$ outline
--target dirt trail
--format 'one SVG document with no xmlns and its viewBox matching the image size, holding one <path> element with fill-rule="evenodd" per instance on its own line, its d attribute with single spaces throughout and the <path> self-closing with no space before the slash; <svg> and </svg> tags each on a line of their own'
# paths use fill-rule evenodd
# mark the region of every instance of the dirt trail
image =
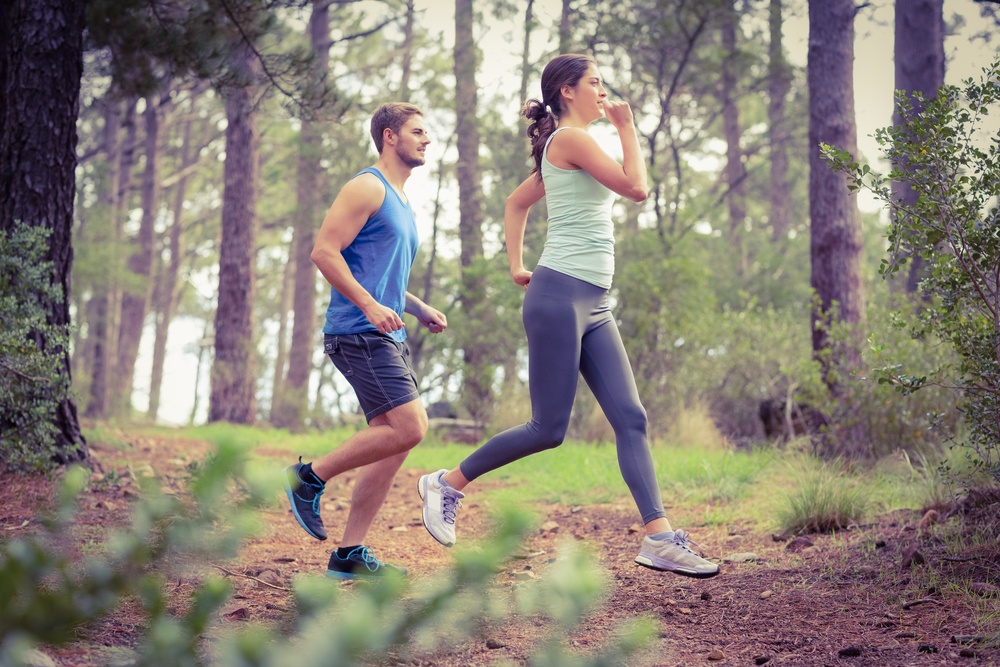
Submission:
<svg viewBox="0 0 1000 667">
<path fill-rule="evenodd" d="M 936 525 L 919 532 L 920 513 L 897 511 L 866 527 L 835 536 L 810 536 L 806 542 L 778 542 L 752 526 L 685 526 L 711 557 L 723 560 L 722 575 L 706 580 L 694 580 L 641 568 L 632 562 L 640 540 L 631 506 L 595 505 L 581 507 L 545 506 L 544 524 L 524 544 L 526 558 L 513 561 L 495 583 L 501 593 L 543 578 L 565 540 L 581 540 L 594 550 L 610 581 L 609 598 L 565 639 L 575 651 L 598 650 L 616 626 L 639 615 L 653 616 L 661 627 L 660 638 L 631 664 L 649 666 L 700 665 L 838 665 L 895 667 L 933 665 L 1000 665 L 1000 650 L 953 640 L 988 632 L 977 626 L 969 596 L 955 591 L 977 581 L 988 591 L 1000 583 L 1000 546 L 996 540 L 997 500 L 982 517 L 993 526 L 994 542 L 973 548 L 960 559 L 948 559 Z M 238 560 L 215 564 L 229 572 L 236 592 L 223 610 L 222 624 L 287 621 L 294 609 L 287 587 L 293 575 L 302 572 L 322 573 L 347 511 L 351 479 L 332 484 L 323 499 L 323 513 L 332 539 L 322 544 L 300 531 L 284 504 L 265 513 L 266 532 L 247 544 Z M 84 496 L 74 535 L 79 545 L 101 537 L 109 526 L 125 524 L 137 491 L 123 462 L 127 458 L 135 475 L 154 474 L 169 488 L 181 489 L 190 464 L 206 455 L 210 446 L 200 442 L 140 437 L 127 453 L 91 443 L 101 471 Z M 403 469 L 369 538 L 379 558 L 407 567 L 414 578 L 429 577 L 451 564 L 452 553 L 435 542 L 422 528 L 415 484 L 420 471 Z M 434 654 L 399 653 L 389 664 L 480 667 L 502 661 L 523 664 L 552 627 L 546 618 L 515 616 L 478 637 Z M 142 633 L 141 620 L 127 606 L 113 617 L 81 631 L 80 642 L 46 651 L 60 666 L 105 664 L 108 647 L 132 647 Z M 29 532 L 51 497 L 49 484 L 4 474 L 0 484 L 0 540 Z M 481 539 L 490 531 L 488 510 L 471 497 L 459 515 L 460 539 Z M 983 597 L 979 608 L 1000 617 L 1000 598 Z M 177 596 L 190 592 L 190 584 L 177 582 Z M 906 557 L 918 564 L 903 567 Z"/>
</svg>

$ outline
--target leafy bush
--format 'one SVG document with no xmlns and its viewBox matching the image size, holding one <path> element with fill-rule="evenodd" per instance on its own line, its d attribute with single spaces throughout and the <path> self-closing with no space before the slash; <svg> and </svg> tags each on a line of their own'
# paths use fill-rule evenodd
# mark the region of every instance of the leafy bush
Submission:
<svg viewBox="0 0 1000 667">
<path fill-rule="evenodd" d="M 945 85 L 932 100 L 917 99 L 921 108 L 918 112 L 904 93 L 897 95 L 897 109 L 904 123 L 876 131 L 876 139 L 892 167 L 885 177 L 854 161 L 851 155 L 826 144 L 821 150 L 834 169 L 849 174 L 851 190 L 868 189 L 890 209 L 889 252 L 879 272 L 890 278 L 913 257 L 921 257 L 928 269 L 919 286 L 924 299 L 911 312 L 899 315 L 916 340 L 947 340 L 959 357 L 958 364 L 905 370 L 899 362 L 878 369 L 878 380 L 907 394 L 933 384 L 958 389 L 969 432 L 965 441 L 975 455 L 977 464 L 1000 481 L 1000 259 L 1000 215 L 996 201 L 1000 191 L 1000 146 L 985 117 L 1000 110 L 1000 58 L 984 71 L 981 81 L 966 80 L 963 88 Z M 890 182 L 907 183 L 919 196 L 913 205 L 893 196 Z"/>
<path fill-rule="evenodd" d="M 59 300 L 60 287 L 52 282 L 53 263 L 43 261 L 47 245 L 47 230 L 20 224 L 11 233 L 0 230 L 0 326 L 0 462 L 15 468 L 42 469 L 50 465 L 55 449 L 56 428 L 53 419 L 57 406 L 69 393 L 69 380 L 61 367 L 69 339 L 69 328 L 48 325 L 42 302 Z"/>
</svg>

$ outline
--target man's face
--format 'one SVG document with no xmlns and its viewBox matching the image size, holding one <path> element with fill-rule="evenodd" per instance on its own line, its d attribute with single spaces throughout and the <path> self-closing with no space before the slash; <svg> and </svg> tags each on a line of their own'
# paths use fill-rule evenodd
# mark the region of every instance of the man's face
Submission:
<svg viewBox="0 0 1000 667">
<path fill-rule="evenodd" d="M 427 146 L 431 142 L 424 128 L 422 115 L 415 114 L 400 128 L 395 145 L 396 152 L 401 161 L 411 168 L 425 164 L 426 160 L 425 152 Z"/>
</svg>

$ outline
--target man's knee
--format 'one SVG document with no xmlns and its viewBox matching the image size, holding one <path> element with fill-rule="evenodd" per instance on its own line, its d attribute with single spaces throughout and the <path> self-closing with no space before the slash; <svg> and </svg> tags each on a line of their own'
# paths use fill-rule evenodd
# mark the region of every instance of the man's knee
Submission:
<svg viewBox="0 0 1000 667">
<path fill-rule="evenodd" d="M 413 448 L 421 442 L 425 436 L 428 429 L 427 421 L 425 417 L 422 421 L 418 420 L 413 422 L 409 422 L 404 426 L 400 430 L 401 445 L 408 450 Z"/>
<path fill-rule="evenodd" d="M 408 404 L 396 409 L 399 411 L 391 415 L 389 422 L 395 433 L 397 443 L 401 451 L 408 451 L 420 443 L 426 435 L 429 425 L 427 414 L 421 405 Z"/>
</svg>

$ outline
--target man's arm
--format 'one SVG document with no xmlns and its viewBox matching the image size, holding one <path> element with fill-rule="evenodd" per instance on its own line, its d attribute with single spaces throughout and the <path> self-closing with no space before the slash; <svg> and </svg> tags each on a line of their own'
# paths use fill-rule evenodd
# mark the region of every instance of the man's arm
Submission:
<svg viewBox="0 0 1000 667">
<path fill-rule="evenodd" d="M 385 187 L 375 175 L 364 174 L 346 183 L 328 211 L 318 233 L 311 256 L 313 262 L 327 281 L 339 292 L 362 311 L 370 323 L 381 333 L 389 333 L 403 328 L 403 322 L 395 311 L 379 303 L 360 285 L 351 272 L 341 252 L 352 243 L 370 216 L 377 211 L 385 197 Z"/>
<path fill-rule="evenodd" d="M 412 294 L 407 291 L 406 298 L 405 312 L 415 316 L 421 324 L 427 328 L 431 333 L 440 333 L 447 328 L 447 319 L 445 315 L 439 311 L 431 307 Z"/>
</svg>

